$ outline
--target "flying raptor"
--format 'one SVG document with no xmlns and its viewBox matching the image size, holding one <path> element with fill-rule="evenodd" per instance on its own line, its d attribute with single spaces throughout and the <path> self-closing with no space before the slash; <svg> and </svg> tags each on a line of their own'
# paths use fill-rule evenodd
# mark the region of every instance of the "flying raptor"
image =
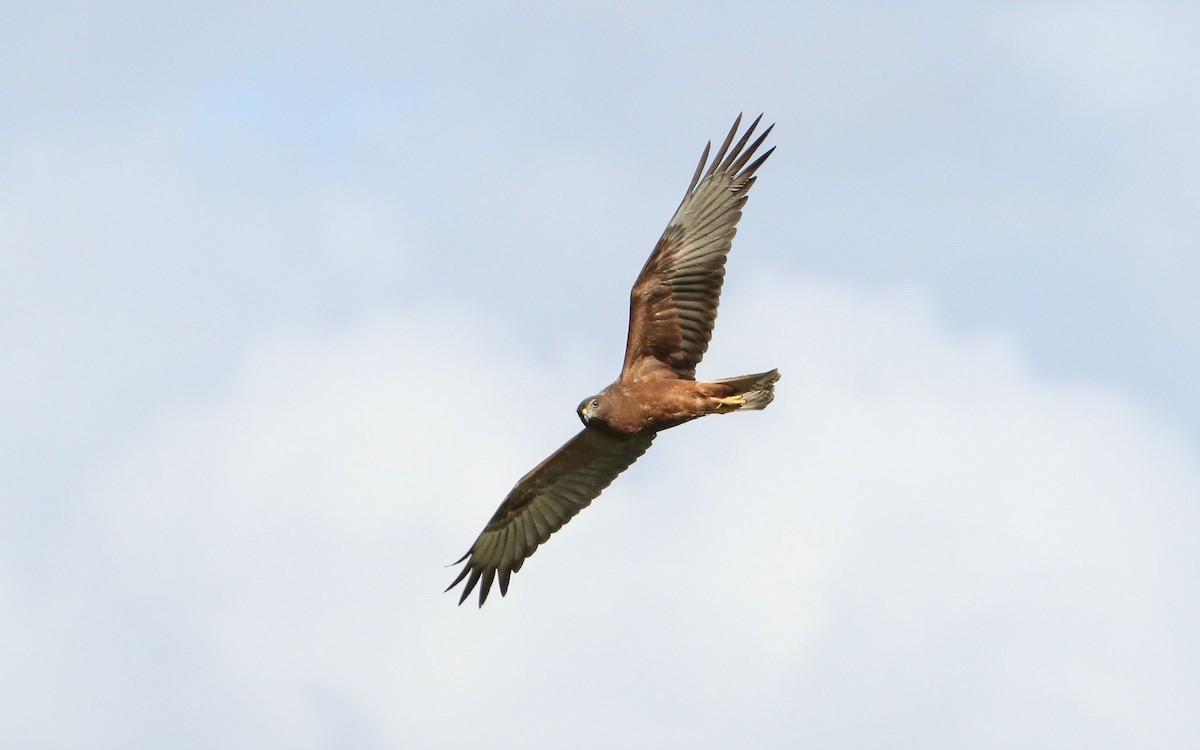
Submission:
<svg viewBox="0 0 1200 750">
<path fill-rule="evenodd" d="M 460 605 L 479 584 L 479 606 L 484 604 L 496 578 L 502 595 L 506 594 L 512 573 L 519 571 L 527 558 L 647 450 L 658 432 L 709 414 L 763 409 L 773 401 L 778 370 L 706 382 L 695 380 L 695 369 L 708 347 L 717 313 L 727 255 L 757 170 L 775 149 L 753 158 L 773 126 L 750 142 L 761 115 L 733 145 L 741 120 L 740 114 L 706 171 L 711 144 L 707 144 L 682 201 L 632 287 L 630 302 L 630 318 L 624 362 L 618 379 L 597 394 L 583 400 L 576 410 L 585 428 L 516 483 L 469 550 L 456 564 L 466 563 L 447 591 L 465 580 Z"/>
</svg>

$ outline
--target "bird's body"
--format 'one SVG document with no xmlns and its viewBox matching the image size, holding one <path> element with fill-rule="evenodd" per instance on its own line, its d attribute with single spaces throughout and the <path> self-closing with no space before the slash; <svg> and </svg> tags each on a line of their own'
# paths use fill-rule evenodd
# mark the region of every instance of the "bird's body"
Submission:
<svg viewBox="0 0 1200 750">
<path fill-rule="evenodd" d="M 579 412 L 586 426 L 606 430 L 618 435 L 627 436 L 646 432 L 655 433 L 709 414 L 730 412 L 746 408 L 763 408 L 770 402 L 771 386 L 778 378 L 778 371 L 709 382 L 669 377 L 660 377 L 626 383 L 620 378 L 591 399 L 586 399 L 580 406 Z M 747 398 L 747 394 L 766 394 L 755 398 Z"/>
<path fill-rule="evenodd" d="M 510 579 L 537 547 L 591 501 L 650 446 L 657 433 L 705 415 L 766 408 L 773 398 L 778 370 L 706 382 L 695 380 L 695 369 L 707 348 L 717 311 L 727 256 L 755 173 L 774 149 L 749 162 L 772 129 L 768 127 L 753 143 L 747 144 L 759 121 L 753 122 L 736 145 L 730 148 L 742 118 L 738 117 L 707 172 L 708 145 L 705 149 L 685 196 L 634 284 L 630 297 L 630 320 L 624 364 L 618 379 L 576 409 L 585 429 L 518 481 L 461 561 L 467 563 L 447 590 L 466 580 L 460 603 L 480 584 L 479 605 L 483 604 L 496 578 L 504 595 Z"/>
</svg>

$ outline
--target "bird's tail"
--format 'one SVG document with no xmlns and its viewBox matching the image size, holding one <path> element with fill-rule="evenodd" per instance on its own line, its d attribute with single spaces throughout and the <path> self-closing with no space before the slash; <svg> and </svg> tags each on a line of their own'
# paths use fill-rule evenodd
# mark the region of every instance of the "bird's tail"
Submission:
<svg viewBox="0 0 1200 750">
<path fill-rule="evenodd" d="M 712 382 L 723 385 L 730 386 L 733 390 L 730 401 L 734 399 L 739 399 L 745 403 L 738 404 L 734 410 L 760 410 L 765 408 L 774 400 L 774 384 L 781 378 L 777 368 L 767 372 L 717 380 Z"/>
</svg>

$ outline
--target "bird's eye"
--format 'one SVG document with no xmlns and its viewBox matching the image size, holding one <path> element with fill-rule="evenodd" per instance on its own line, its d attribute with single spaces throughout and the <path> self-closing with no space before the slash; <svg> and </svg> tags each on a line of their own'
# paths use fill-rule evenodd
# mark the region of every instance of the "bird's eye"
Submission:
<svg viewBox="0 0 1200 750">
<path fill-rule="evenodd" d="M 598 408 L 598 400 L 596 399 L 592 399 L 589 405 L 589 409 L 594 410 Z"/>
</svg>

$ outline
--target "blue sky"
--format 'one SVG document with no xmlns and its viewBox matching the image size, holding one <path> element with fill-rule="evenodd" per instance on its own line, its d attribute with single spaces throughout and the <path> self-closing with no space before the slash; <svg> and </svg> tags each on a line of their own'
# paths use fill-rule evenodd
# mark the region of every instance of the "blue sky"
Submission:
<svg viewBox="0 0 1200 750">
<path fill-rule="evenodd" d="M 1200 527 L 1200 337 L 1198 11 L 1186 3 L 604 5 L 283 6 L 47 3 L 12 9 L 0 39 L 0 310 L 0 471 L 6 484 L 0 515 L 0 745 L 58 747 L 457 747 L 512 736 L 533 747 L 663 746 L 1178 747 L 1200 729 L 1200 583 L 1194 542 Z M 515 576 L 509 596 L 476 612 L 441 594 L 450 569 L 514 481 L 577 429 L 573 406 L 615 376 L 623 347 L 628 288 L 683 191 L 705 141 L 720 138 L 741 110 L 779 123 L 731 255 L 722 311 L 702 378 L 781 368 L 779 399 L 765 413 L 707 420 L 673 431 Z"/>
</svg>

